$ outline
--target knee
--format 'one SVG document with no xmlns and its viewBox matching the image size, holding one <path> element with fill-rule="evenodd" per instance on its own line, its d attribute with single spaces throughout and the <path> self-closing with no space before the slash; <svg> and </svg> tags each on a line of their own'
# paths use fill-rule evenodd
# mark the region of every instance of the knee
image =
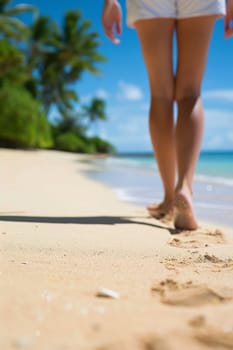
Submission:
<svg viewBox="0 0 233 350">
<path fill-rule="evenodd" d="M 198 88 L 191 86 L 187 86 L 183 87 L 179 86 L 176 86 L 174 100 L 178 103 L 189 100 L 190 101 L 194 101 L 198 99 L 200 97 L 201 93 L 199 86 Z"/>
<path fill-rule="evenodd" d="M 170 123 L 173 119 L 173 105 L 174 103 L 173 96 L 156 95 L 152 95 L 154 96 L 151 96 L 151 101 L 149 115 L 149 121 L 151 126 L 154 127 L 159 128 L 161 131 L 161 127 L 166 127 L 167 129 L 167 123 Z"/>
<path fill-rule="evenodd" d="M 152 95 L 151 98 L 150 109 L 149 113 L 150 119 L 152 121 L 158 120 L 156 121 L 162 120 L 164 121 L 171 118 L 172 116 L 173 107 L 174 101 L 173 96 L 161 95 Z"/>
</svg>

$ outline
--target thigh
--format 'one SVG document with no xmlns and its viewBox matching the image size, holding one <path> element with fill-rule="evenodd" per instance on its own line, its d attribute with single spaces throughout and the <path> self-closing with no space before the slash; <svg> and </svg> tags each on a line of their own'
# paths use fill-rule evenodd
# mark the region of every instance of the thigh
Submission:
<svg viewBox="0 0 233 350">
<path fill-rule="evenodd" d="M 197 17 L 178 20 L 176 24 L 177 42 L 177 53 L 178 57 L 176 75 L 176 85 L 175 89 L 176 99 L 178 100 L 184 97 L 195 96 L 193 95 L 199 96 L 207 59 L 210 40 L 216 18 L 216 16 L 206 16 L 202 17 Z"/>
<path fill-rule="evenodd" d="M 151 92 L 152 96 L 173 98 L 174 94 L 174 85 L 173 62 L 172 52 L 173 40 L 173 36 L 175 25 L 175 20 L 170 18 L 168 19 L 160 19 L 150 19 L 137 21 L 135 24 L 136 29 L 141 45 L 143 55 L 148 74 Z"/>
</svg>

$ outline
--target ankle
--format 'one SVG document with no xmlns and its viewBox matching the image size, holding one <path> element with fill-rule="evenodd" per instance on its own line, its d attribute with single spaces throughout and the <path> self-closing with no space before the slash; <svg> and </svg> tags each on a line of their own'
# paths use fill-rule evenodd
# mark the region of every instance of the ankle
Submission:
<svg viewBox="0 0 233 350">
<path fill-rule="evenodd" d="M 176 185 L 175 193 L 184 192 L 182 191 L 186 192 L 189 192 L 192 196 L 193 191 L 192 190 L 192 185 L 186 180 L 181 181 L 183 182 L 178 182 L 177 187 Z"/>
<path fill-rule="evenodd" d="M 163 201 L 163 203 L 164 203 L 168 204 L 173 203 L 174 199 L 174 192 L 171 194 L 165 194 Z"/>
</svg>

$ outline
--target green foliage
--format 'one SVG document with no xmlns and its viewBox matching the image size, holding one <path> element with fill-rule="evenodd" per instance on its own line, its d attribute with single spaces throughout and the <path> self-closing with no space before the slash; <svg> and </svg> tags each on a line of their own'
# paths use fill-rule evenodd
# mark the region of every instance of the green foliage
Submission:
<svg viewBox="0 0 233 350">
<path fill-rule="evenodd" d="M 91 137 L 93 138 L 89 138 L 88 141 L 89 145 L 92 145 L 92 149 L 93 148 L 95 153 L 115 153 L 116 151 L 115 147 L 108 142 L 98 137 Z"/>
<path fill-rule="evenodd" d="M 56 139 L 55 143 L 55 147 L 56 149 L 70 152 L 77 152 L 86 153 L 87 151 L 87 147 L 85 141 L 84 141 L 79 137 L 71 132 L 65 132 L 67 133 L 60 134 Z"/>
<path fill-rule="evenodd" d="M 26 80 L 27 76 L 24 61 L 25 63 L 25 58 L 22 52 L 12 44 L 8 41 L 6 39 L 2 39 L 1 41 L 0 39 L 0 71 L 5 74 L 1 74 L 0 81 L 4 78 L 4 80 L 8 80 L 12 81 L 16 83 L 21 83 L 21 84 Z"/>
<path fill-rule="evenodd" d="M 39 16 L 32 24 L 30 28 L 30 34 L 28 42 L 27 54 L 28 64 L 32 72 L 36 70 L 39 74 L 41 69 L 43 69 L 44 65 L 44 60 L 47 55 L 55 52 L 59 43 L 59 29 L 57 24 L 50 18 L 46 16 Z M 40 73 L 37 80 L 37 84 L 41 83 L 40 82 Z"/>
<path fill-rule="evenodd" d="M 80 137 L 84 137 L 86 132 L 86 127 L 83 126 L 80 120 L 78 114 L 77 116 L 68 114 L 70 115 L 66 115 L 66 117 L 61 119 L 52 127 L 54 138 L 55 138 L 61 134 L 66 133 L 71 133 L 75 135 Z"/>
<path fill-rule="evenodd" d="M 94 125 L 96 135 L 98 134 L 97 129 L 97 124 L 99 120 L 105 121 L 107 118 L 106 111 L 105 113 L 106 106 L 105 101 L 101 99 L 97 98 L 93 98 L 89 104 L 90 105 L 86 105 L 82 106 L 82 110 L 81 114 L 84 119 L 86 120 L 88 125 Z"/>
<path fill-rule="evenodd" d="M 51 127 L 48 121 L 46 114 L 43 112 L 39 111 L 37 118 L 36 132 L 37 136 L 36 141 L 36 147 L 45 149 L 50 148 L 52 148 L 54 145 L 54 140 L 53 140 Z"/>
<path fill-rule="evenodd" d="M 47 118 L 41 113 L 39 104 L 35 101 L 27 91 L 20 87 L 8 84 L 4 84 L 0 90 L 0 103 L 1 107 L 0 120 L 0 145 L 8 147 L 21 147 L 25 148 L 40 147 L 48 147 L 52 146 L 52 141 Z"/>
<path fill-rule="evenodd" d="M 58 27 L 54 21 L 47 17 L 39 17 L 36 22 L 32 25 L 31 30 L 30 43 L 28 53 L 28 61 L 31 68 L 38 73 L 38 95 L 47 113 L 51 106 L 55 104 L 62 116 L 65 111 L 73 109 L 73 103 L 78 101 L 78 97 L 76 91 L 71 89 L 70 85 L 80 79 L 84 71 L 88 71 L 92 73 L 98 73 L 99 71 L 96 67 L 97 63 L 105 61 L 104 57 L 97 52 L 100 45 L 97 33 L 90 31 L 91 25 L 89 21 L 83 20 L 80 11 L 69 11 L 65 14 L 62 27 Z"/>
<path fill-rule="evenodd" d="M 107 118 L 105 111 L 105 101 L 101 99 L 97 98 L 93 98 L 89 105 L 84 105 L 83 108 L 83 115 L 88 118 L 88 119 L 90 123 L 95 122 L 99 120 L 106 120 Z"/>
<path fill-rule="evenodd" d="M 25 4 L 11 6 L 11 0 L 0 0 L 0 104 L 1 108 L 0 119 L 0 145 L 10 147 L 21 147 L 30 148 L 34 147 L 47 148 L 52 147 L 66 151 L 95 153 L 96 152 L 113 152 L 112 146 L 99 138 L 86 138 L 87 129 L 93 124 L 97 125 L 98 120 L 106 120 L 105 104 L 103 100 L 95 98 L 87 105 L 76 108 L 79 101 L 77 91 L 72 86 L 81 78 L 84 72 L 95 74 L 99 73 L 98 64 L 107 61 L 98 51 L 100 46 L 98 33 L 91 30 L 91 22 L 82 18 L 81 13 L 76 10 L 65 13 L 61 27 L 51 17 L 39 16 L 34 16 L 30 26 L 20 20 L 20 15 L 28 12 L 38 15 L 35 7 Z M 49 110 L 53 106 L 59 114 L 59 122 L 55 125 L 50 125 L 48 121 Z"/>
<path fill-rule="evenodd" d="M 11 0 L 0 0 L 0 29 L 1 37 L 5 38 L 14 39 L 20 41 L 26 39 L 27 36 L 29 32 L 29 28 L 24 24 L 24 22 L 19 20 L 18 16 L 25 13 L 26 12 L 37 13 L 37 9 L 33 6 L 25 4 L 20 4 L 10 8 L 8 8 L 8 6 L 11 2 Z"/>
<path fill-rule="evenodd" d="M 113 145 L 112 145 L 108 142 L 98 137 L 92 137 L 90 138 L 78 136 L 75 134 L 71 132 L 67 132 L 61 134 L 57 136 L 55 143 L 55 148 L 60 150 L 72 152 L 89 153 L 115 153 L 115 149 Z"/>
</svg>

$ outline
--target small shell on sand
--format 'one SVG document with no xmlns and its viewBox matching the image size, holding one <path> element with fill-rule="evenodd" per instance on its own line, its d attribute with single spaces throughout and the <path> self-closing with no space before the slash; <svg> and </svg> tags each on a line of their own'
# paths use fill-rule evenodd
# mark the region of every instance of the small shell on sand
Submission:
<svg viewBox="0 0 233 350">
<path fill-rule="evenodd" d="M 21 336 L 23 337 L 20 337 L 14 340 L 13 345 L 16 348 L 27 348 L 32 347 L 32 346 L 34 342 L 32 337 L 25 336 Z"/>
<path fill-rule="evenodd" d="M 52 293 L 47 290 L 44 290 L 41 295 L 41 296 L 46 302 L 51 303 L 53 300 L 54 302 L 54 300 L 56 296 Z"/>
<path fill-rule="evenodd" d="M 105 288 L 100 288 L 97 293 L 96 296 L 98 297 L 107 298 L 116 299 L 120 299 L 120 294 L 118 292 Z"/>
</svg>

